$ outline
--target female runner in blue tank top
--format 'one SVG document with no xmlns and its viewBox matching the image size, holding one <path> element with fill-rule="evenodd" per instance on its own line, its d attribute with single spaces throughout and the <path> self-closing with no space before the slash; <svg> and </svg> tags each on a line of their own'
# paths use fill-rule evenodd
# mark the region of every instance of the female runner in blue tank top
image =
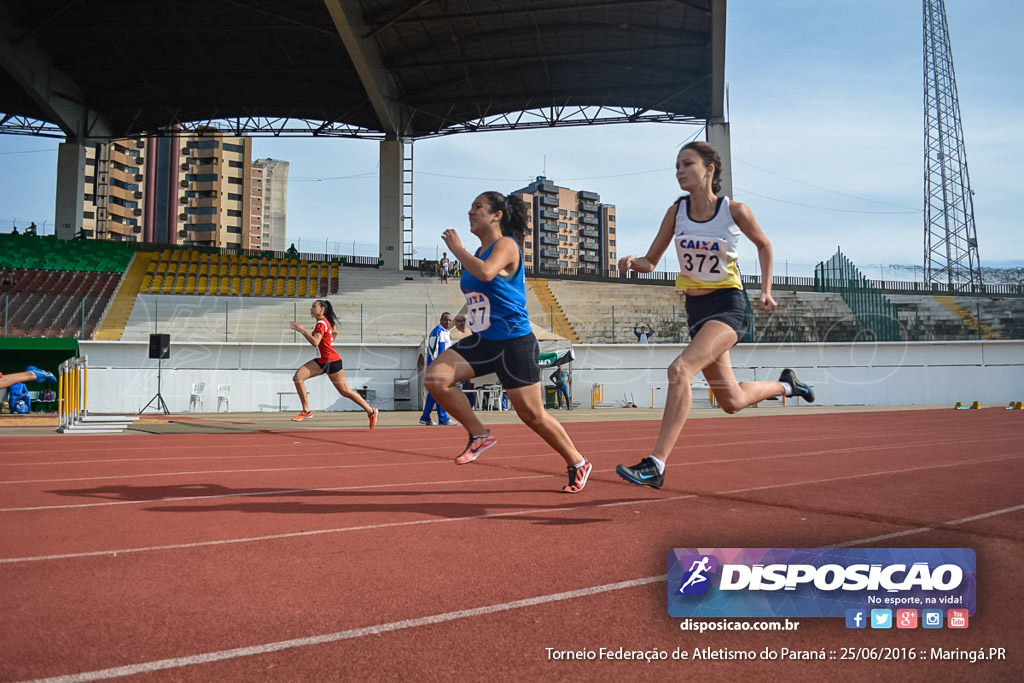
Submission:
<svg viewBox="0 0 1024 683">
<path fill-rule="evenodd" d="M 746 235 L 756 246 L 763 279 L 759 304 L 765 312 L 777 308 L 771 293 L 773 265 L 772 247 L 747 206 L 719 197 L 722 163 L 716 150 L 706 142 L 691 142 L 681 149 L 676 161 L 676 175 L 680 188 L 689 193 L 670 207 L 649 250 L 645 257 L 625 256 L 619 260 L 619 272 L 652 272 L 669 245 L 674 243 L 681 268 L 676 285 L 686 290 L 686 309 L 691 341 L 668 368 L 669 388 L 658 440 L 650 455 L 634 466 L 618 465 L 617 474 L 632 483 L 662 488 L 665 464 L 688 417 L 692 402 L 691 380 L 701 371 L 723 410 L 731 414 L 770 397 L 796 395 L 808 401 L 815 400 L 811 387 L 798 381 L 792 369 L 783 370 L 778 382 L 737 382 L 732 369 L 729 351 L 747 332 L 749 325 L 746 297 L 739 274 L 737 246 L 740 234 Z"/>
<path fill-rule="evenodd" d="M 467 322 L 472 334 L 449 347 L 429 366 L 425 379 L 425 388 L 469 433 L 467 448 L 455 460 L 457 464 L 470 463 L 497 441 L 475 415 L 465 395 L 455 384 L 493 371 L 497 374 L 519 418 L 561 455 L 568 465 L 569 482 L 561 491 L 577 494 L 586 485 L 592 466 L 578 451 L 560 423 L 547 413 L 543 405 L 538 360 L 538 342 L 532 331 L 526 307 L 525 281 L 521 245 L 527 230 L 525 205 L 520 198 L 487 191 L 474 199 L 469 214 L 470 230 L 482 243 L 474 254 L 464 248 L 456 231 L 450 228 L 443 233 L 444 241 L 463 268 L 460 285 L 467 301 Z"/>
</svg>

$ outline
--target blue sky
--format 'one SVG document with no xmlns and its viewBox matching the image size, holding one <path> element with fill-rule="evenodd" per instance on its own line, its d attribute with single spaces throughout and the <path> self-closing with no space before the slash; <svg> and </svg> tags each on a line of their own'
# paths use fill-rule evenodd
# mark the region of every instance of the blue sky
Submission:
<svg viewBox="0 0 1024 683">
<path fill-rule="evenodd" d="M 923 248 L 923 114 L 921 1 L 915 0 L 840 2 L 832 0 L 729 0 L 727 55 L 734 197 L 748 204 L 775 246 L 776 274 L 808 275 L 814 264 L 831 256 L 838 245 L 871 277 L 908 276 L 883 266 L 889 264 L 921 265 Z M 443 230 L 454 226 L 467 236 L 466 211 L 475 194 L 487 189 L 511 192 L 542 173 L 561 186 L 600 192 L 602 201 L 617 205 L 619 254 L 645 252 L 668 205 L 679 195 L 672 169 L 678 145 L 703 133 L 695 126 L 659 124 L 630 125 L 459 135 L 415 143 L 415 239 L 418 255 L 434 257 Z M 947 7 L 982 265 L 1024 263 L 1024 247 L 1013 202 L 1024 174 L 1024 131 L 1020 128 L 1024 98 L 1024 56 L 1016 33 L 1024 23 L 1024 4 L 1015 0 L 952 0 Z M 253 154 L 291 161 L 288 214 L 289 241 L 299 241 L 304 250 L 376 251 L 378 143 L 367 141 L 256 138 Z M 52 231 L 57 140 L 0 135 L 0 230 L 9 231 L 12 220 L 48 222 Z M 750 244 L 741 250 L 741 266 L 752 273 L 755 253 Z M 669 257 L 661 267 L 675 269 Z"/>
</svg>

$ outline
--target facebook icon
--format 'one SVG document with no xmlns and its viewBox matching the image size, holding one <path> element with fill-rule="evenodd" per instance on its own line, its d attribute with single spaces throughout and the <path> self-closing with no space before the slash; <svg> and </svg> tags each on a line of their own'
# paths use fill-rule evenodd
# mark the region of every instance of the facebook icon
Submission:
<svg viewBox="0 0 1024 683">
<path fill-rule="evenodd" d="M 867 623 L 866 611 L 862 609 L 846 609 L 846 627 L 854 629 L 862 629 L 867 627 Z"/>
</svg>

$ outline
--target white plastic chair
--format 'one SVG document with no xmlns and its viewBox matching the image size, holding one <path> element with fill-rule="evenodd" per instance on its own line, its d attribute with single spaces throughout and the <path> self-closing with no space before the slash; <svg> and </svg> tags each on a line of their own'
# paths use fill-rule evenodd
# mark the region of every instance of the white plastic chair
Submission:
<svg viewBox="0 0 1024 683">
<path fill-rule="evenodd" d="M 226 408 L 226 412 L 230 412 L 230 385 L 218 385 L 217 391 L 218 393 L 218 399 L 217 412 L 220 412 L 221 404 L 225 404 Z"/>
<path fill-rule="evenodd" d="M 486 409 L 491 410 L 498 411 L 502 410 L 502 403 L 501 401 L 503 390 L 502 386 L 495 384 L 488 387 L 488 393 L 486 399 L 487 402 Z"/>
<path fill-rule="evenodd" d="M 198 383 L 193 383 L 190 398 L 189 411 L 194 413 L 194 409 L 197 404 L 202 412 L 204 405 L 203 395 L 205 391 L 205 382 L 196 382 Z"/>
</svg>

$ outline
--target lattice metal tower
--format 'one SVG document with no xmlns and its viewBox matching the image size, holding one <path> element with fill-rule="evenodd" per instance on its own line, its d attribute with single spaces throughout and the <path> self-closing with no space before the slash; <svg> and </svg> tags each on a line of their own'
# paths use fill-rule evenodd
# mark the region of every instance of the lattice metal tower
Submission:
<svg viewBox="0 0 1024 683">
<path fill-rule="evenodd" d="M 966 289 L 981 285 L 981 275 L 976 236 L 972 192 L 970 185 L 944 0 L 923 0 L 924 70 L 924 204 L 924 282 L 944 285 L 951 289 Z"/>
</svg>

